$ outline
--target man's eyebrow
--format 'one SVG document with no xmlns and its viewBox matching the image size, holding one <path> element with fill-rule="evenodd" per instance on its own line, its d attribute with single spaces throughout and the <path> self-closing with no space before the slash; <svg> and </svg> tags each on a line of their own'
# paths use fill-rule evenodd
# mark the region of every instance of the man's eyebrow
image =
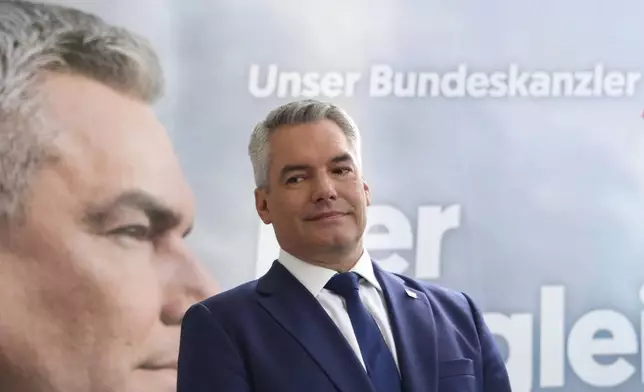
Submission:
<svg viewBox="0 0 644 392">
<path fill-rule="evenodd" d="M 348 153 L 344 153 L 334 157 L 329 161 L 332 163 L 338 163 L 349 162 L 353 162 L 353 157 Z"/>
<path fill-rule="evenodd" d="M 104 203 L 92 206 L 88 209 L 85 220 L 92 225 L 100 225 L 112 214 L 116 211 L 123 208 L 129 208 L 141 211 L 148 217 L 153 225 L 162 228 L 168 228 L 176 226 L 182 221 L 182 217 L 180 213 L 170 208 L 153 196 L 146 192 L 138 190 L 131 190 L 122 193 Z"/>
<path fill-rule="evenodd" d="M 280 171 L 280 178 L 284 178 L 285 177 L 290 173 L 296 171 L 305 171 L 310 169 L 311 167 L 310 165 L 300 164 L 286 164 Z"/>
<path fill-rule="evenodd" d="M 304 171 L 312 169 L 310 165 L 302 164 L 286 164 L 280 171 L 280 178 L 284 178 L 290 173 L 296 171 Z M 333 164 L 348 162 L 353 162 L 353 157 L 348 153 L 345 153 L 335 156 L 328 161 Z"/>
</svg>

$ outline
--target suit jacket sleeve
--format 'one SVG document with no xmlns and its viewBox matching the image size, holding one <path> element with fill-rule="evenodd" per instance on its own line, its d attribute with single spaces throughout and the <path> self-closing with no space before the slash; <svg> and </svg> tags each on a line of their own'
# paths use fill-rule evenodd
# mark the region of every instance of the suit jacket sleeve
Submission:
<svg viewBox="0 0 644 392">
<path fill-rule="evenodd" d="M 178 366 L 177 392 L 211 392 L 216 391 L 239 392 L 247 392 L 251 390 L 247 382 L 243 360 L 229 335 L 208 308 L 202 304 L 195 304 L 185 314 L 182 322 Z"/>
<path fill-rule="evenodd" d="M 491 332 L 487 326 L 479 309 L 472 299 L 467 294 L 463 294 L 469 303 L 477 330 L 478 330 L 481 347 L 481 355 L 483 363 L 483 392 L 511 392 L 511 386 L 507 369 Z"/>
</svg>

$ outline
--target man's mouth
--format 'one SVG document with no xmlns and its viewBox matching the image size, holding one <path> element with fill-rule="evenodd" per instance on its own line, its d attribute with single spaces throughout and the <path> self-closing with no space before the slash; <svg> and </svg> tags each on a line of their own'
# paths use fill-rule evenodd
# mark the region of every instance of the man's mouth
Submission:
<svg viewBox="0 0 644 392">
<path fill-rule="evenodd" d="M 317 221 L 340 218 L 348 214 L 346 213 L 334 211 L 330 211 L 332 212 L 327 212 L 314 215 L 307 219 L 308 220 L 313 221 Z"/>
<path fill-rule="evenodd" d="M 140 369 L 153 371 L 160 370 L 177 370 L 178 366 L 177 357 L 169 357 L 164 359 L 153 360 L 145 363 L 140 366 Z"/>
</svg>

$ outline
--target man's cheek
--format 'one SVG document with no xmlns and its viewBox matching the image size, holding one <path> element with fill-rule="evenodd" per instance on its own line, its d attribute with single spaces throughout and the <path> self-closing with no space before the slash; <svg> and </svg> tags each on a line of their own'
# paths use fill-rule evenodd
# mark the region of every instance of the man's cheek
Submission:
<svg viewBox="0 0 644 392">
<path fill-rule="evenodd" d="M 122 337 L 122 343 L 128 346 L 132 345 L 139 348 L 141 343 L 147 340 L 156 326 L 161 324 L 163 284 L 160 280 L 157 271 L 147 271 L 131 276 L 140 276 L 142 279 L 128 279 L 123 281 L 121 285 L 113 286 L 107 291 L 111 293 L 106 299 L 106 310 L 107 324 L 111 326 L 112 334 L 118 337 Z"/>
</svg>

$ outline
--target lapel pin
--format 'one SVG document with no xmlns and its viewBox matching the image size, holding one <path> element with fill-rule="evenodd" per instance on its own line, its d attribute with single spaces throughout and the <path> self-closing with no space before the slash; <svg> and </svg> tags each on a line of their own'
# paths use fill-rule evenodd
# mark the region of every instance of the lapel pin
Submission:
<svg viewBox="0 0 644 392">
<path fill-rule="evenodd" d="M 407 295 L 412 298 L 415 299 L 417 299 L 417 294 L 414 292 L 408 289 L 405 289 Z"/>
</svg>

